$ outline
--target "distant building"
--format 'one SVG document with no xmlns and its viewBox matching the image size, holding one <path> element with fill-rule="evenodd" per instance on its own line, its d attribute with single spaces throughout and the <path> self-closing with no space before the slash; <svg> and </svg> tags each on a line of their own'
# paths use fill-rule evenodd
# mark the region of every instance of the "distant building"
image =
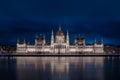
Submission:
<svg viewBox="0 0 120 80">
<path fill-rule="evenodd" d="M 17 51 L 15 52 L 22 53 L 28 53 L 32 52 L 30 53 L 36 52 L 45 53 L 49 53 L 53 54 L 52 53 L 60 54 L 69 53 L 67 54 L 72 53 L 70 54 L 74 53 L 72 54 L 79 53 L 104 53 L 104 45 L 102 41 L 96 41 L 92 44 L 87 44 L 86 46 L 85 42 L 85 38 L 81 37 L 77 37 L 74 42 L 74 44 L 70 44 L 69 37 L 69 35 L 68 30 L 66 36 L 64 34 L 62 30 L 61 31 L 61 27 L 59 27 L 59 29 L 56 34 L 55 37 L 53 32 L 54 31 L 52 31 L 50 44 L 46 44 L 45 36 L 41 37 L 36 36 L 35 43 L 36 44 L 32 45 L 28 43 L 25 42 L 27 41 L 21 41 L 23 42 L 19 41 L 17 43 Z"/>
</svg>

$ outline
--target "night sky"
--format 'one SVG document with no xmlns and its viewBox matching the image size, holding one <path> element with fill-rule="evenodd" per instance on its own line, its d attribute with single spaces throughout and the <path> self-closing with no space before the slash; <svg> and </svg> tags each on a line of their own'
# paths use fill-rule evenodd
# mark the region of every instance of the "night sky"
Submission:
<svg viewBox="0 0 120 80">
<path fill-rule="evenodd" d="M 73 42 L 75 37 L 79 34 L 82 34 L 79 36 L 83 36 L 87 39 L 86 42 L 88 43 L 92 43 L 95 39 L 99 40 L 103 39 L 104 43 L 107 44 L 120 45 L 120 1 L 118 0 L 0 0 L 0 44 L 8 45 L 15 45 L 17 39 L 22 40 L 26 39 L 26 40 L 31 42 L 32 44 L 34 41 L 35 35 L 45 34 L 47 39 L 47 42 L 50 41 L 51 30 L 53 29 L 55 34 L 58 29 L 58 25 L 62 25 L 62 30 L 66 33 L 67 28 L 69 30 L 70 38 L 71 42 Z"/>
</svg>

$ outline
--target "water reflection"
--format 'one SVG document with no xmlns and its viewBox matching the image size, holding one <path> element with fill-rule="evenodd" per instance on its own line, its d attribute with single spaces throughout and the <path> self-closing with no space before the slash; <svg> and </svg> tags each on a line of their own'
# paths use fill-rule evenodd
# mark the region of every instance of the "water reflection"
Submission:
<svg viewBox="0 0 120 80">
<path fill-rule="evenodd" d="M 9 74 L 6 76 L 11 76 L 12 80 L 27 80 L 25 79 L 32 80 L 112 80 L 117 78 L 120 79 L 119 77 L 120 71 L 120 58 L 118 57 L 17 57 L 13 58 L 0 58 L 0 70 L 4 70 L 2 72 L 3 74 Z M 9 72 L 7 73 L 7 71 L 10 71 L 11 70 L 10 74 Z"/>
<path fill-rule="evenodd" d="M 71 77 L 76 78 L 78 77 L 79 78 L 80 73 L 84 79 L 88 78 L 88 79 L 96 76 L 96 78 L 101 79 L 99 78 L 103 78 L 103 73 L 99 71 L 102 67 L 103 69 L 103 63 L 104 57 L 23 57 L 25 58 L 21 57 L 18 57 L 17 60 L 17 70 L 21 70 L 17 72 L 19 72 L 23 70 L 23 71 L 27 70 L 31 70 L 36 71 L 42 70 L 43 74 L 44 72 L 48 74 L 49 73 L 51 77 L 52 80 L 54 79 L 58 79 L 57 80 L 62 78 L 66 80 L 67 78 L 67 80 L 73 78 Z M 18 75 L 23 77 L 23 73 L 18 73 Z M 28 75 L 27 73 L 29 72 L 25 73 Z"/>
</svg>

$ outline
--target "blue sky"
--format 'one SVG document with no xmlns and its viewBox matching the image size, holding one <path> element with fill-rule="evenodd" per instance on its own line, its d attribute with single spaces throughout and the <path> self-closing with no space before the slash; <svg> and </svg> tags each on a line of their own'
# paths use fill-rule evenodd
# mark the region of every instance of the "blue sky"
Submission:
<svg viewBox="0 0 120 80">
<path fill-rule="evenodd" d="M 66 32 L 66 29 L 68 29 L 70 34 L 71 41 L 73 42 L 74 40 L 74 36 L 76 36 L 78 34 L 85 34 L 86 39 L 87 37 L 87 42 L 92 42 L 96 37 L 99 41 L 102 37 L 106 45 L 107 44 L 111 44 L 120 45 L 120 4 L 119 6 L 120 1 L 118 0 L 1 0 L 0 3 L 0 36 L 1 36 L 0 40 L 0 44 L 13 44 L 15 45 L 17 39 L 22 39 L 20 40 L 26 39 L 32 43 L 34 42 L 34 40 L 35 34 L 39 34 L 43 33 L 48 37 L 46 37 L 48 42 L 49 41 L 51 32 L 51 29 L 54 29 L 55 33 L 57 31 L 59 24 L 61 25 L 64 32 Z"/>
</svg>

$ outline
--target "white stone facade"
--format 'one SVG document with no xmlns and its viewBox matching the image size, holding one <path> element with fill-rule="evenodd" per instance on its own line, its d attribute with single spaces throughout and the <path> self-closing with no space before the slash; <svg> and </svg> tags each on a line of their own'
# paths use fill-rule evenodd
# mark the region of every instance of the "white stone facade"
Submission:
<svg viewBox="0 0 120 80">
<path fill-rule="evenodd" d="M 55 36 L 54 35 L 53 30 L 51 36 L 51 40 L 50 44 L 46 44 L 45 37 L 39 38 L 41 37 L 37 37 L 36 36 L 35 43 L 34 45 L 27 44 L 25 41 L 23 42 L 18 41 L 17 44 L 17 48 L 16 52 L 21 53 L 36 53 L 36 52 L 40 53 L 44 53 L 57 54 L 69 54 L 84 53 L 104 53 L 104 45 L 102 41 L 95 42 L 92 44 L 86 45 L 85 43 L 85 39 L 80 37 L 79 37 L 75 39 L 75 43 L 74 44 L 70 44 L 69 39 L 69 35 L 68 30 L 66 36 L 64 34 L 62 30 L 61 31 L 61 27 L 59 27 L 59 29 Z"/>
</svg>

